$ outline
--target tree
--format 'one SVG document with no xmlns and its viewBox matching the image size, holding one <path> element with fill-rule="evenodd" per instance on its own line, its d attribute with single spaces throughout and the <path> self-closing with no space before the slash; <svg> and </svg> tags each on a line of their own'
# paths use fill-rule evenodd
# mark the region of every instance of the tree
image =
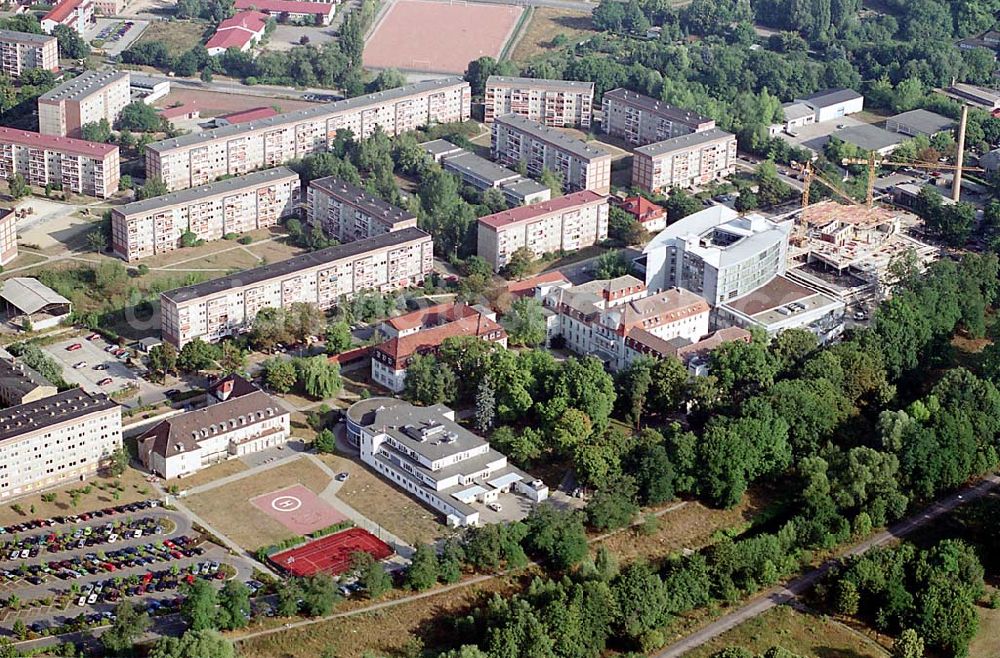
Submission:
<svg viewBox="0 0 1000 658">
<path fill-rule="evenodd" d="M 136 192 L 136 196 L 138 200 L 142 200 L 167 194 L 170 191 L 160 177 L 154 177 L 146 180 L 143 185 Z"/>
<path fill-rule="evenodd" d="M 416 591 L 422 591 L 431 588 L 437 582 L 439 570 L 437 556 L 433 545 L 421 543 L 417 545 L 405 578 L 406 586 Z"/>
<path fill-rule="evenodd" d="M 197 579 L 187 586 L 184 595 L 184 599 L 181 605 L 181 615 L 191 630 L 197 631 L 215 628 L 217 620 L 216 607 L 217 603 L 216 590 L 209 581 L 202 579 Z"/>
<path fill-rule="evenodd" d="M 317 433 L 313 443 L 313 446 L 317 452 L 321 453 L 332 454 L 336 452 L 336 443 L 335 436 L 332 430 L 328 429 L 324 429 Z"/>
<path fill-rule="evenodd" d="M 105 231 L 98 229 L 88 232 L 86 237 L 88 246 L 94 251 L 98 253 L 103 253 L 107 248 L 108 243 Z"/>
<path fill-rule="evenodd" d="M 350 327 L 346 321 L 338 321 L 328 325 L 325 332 L 326 346 L 326 353 L 332 355 L 338 354 L 347 350 L 351 347 L 353 340 Z"/>
<path fill-rule="evenodd" d="M 253 321 L 250 338 L 252 344 L 258 351 L 271 352 L 278 344 L 290 342 L 290 335 L 287 329 L 289 323 L 284 309 L 276 307 L 264 307 L 258 311 Z"/>
<path fill-rule="evenodd" d="M 150 653 L 148 658 L 236 658 L 235 649 L 231 641 L 227 639 L 214 630 L 187 630 L 181 638 L 165 637 L 158 640 Z"/>
<path fill-rule="evenodd" d="M 130 459 L 128 451 L 124 448 L 118 448 L 110 455 L 108 462 L 108 470 L 109 474 L 115 477 L 119 477 L 125 473 L 129 465 Z"/>
<path fill-rule="evenodd" d="M 146 613 L 142 612 L 130 601 L 119 602 L 115 609 L 115 617 L 111 627 L 101 635 L 100 640 L 105 650 L 112 655 L 121 656 L 128 656 L 133 654 L 135 644 L 149 628 L 151 624 L 149 617 Z"/>
<path fill-rule="evenodd" d="M 221 352 L 217 358 L 218 366 L 224 375 L 243 373 L 246 369 L 246 364 L 247 356 L 243 349 L 234 341 L 226 341 L 222 343 Z"/>
<path fill-rule="evenodd" d="M 526 547 L 534 554 L 545 560 L 554 568 L 560 570 L 568 570 L 582 562 L 588 552 L 587 537 L 581 514 L 577 512 L 562 510 L 549 505 L 542 505 L 534 508 L 524 522 L 528 530 L 525 540 Z"/>
<path fill-rule="evenodd" d="M 219 627 L 225 630 L 233 630 L 243 628 L 248 624 L 250 616 L 250 590 L 243 582 L 235 579 L 226 582 L 218 594 L 219 607 L 218 622 Z"/>
<path fill-rule="evenodd" d="M 514 302 L 509 313 L 504 317 L 503 322 L 512 345 L 516 346 L 535 347 L 541 345 L 545 342 L 547 333 L 546 322 L 541 303 L 536 299 L 529 297 L 522 297 Z"/>
<path fill-rule="evenodd" d="M 741 191 L 734 204 L 734 208 L 741 213 L 756 210 L 759 206 L 759 201 L 756 195 L 751 190 L 748 189 Z"/>
<path fill-rule="evenodd" d="M 100 143 L 109 143 L 112 136 L 110 124 L 106 118 L 102 118 L 97 122 L 92 122 L 85 124 L 81 127 L 82 138 L 85 140 Z"/>
<path fill-rule="evenodd" d="M 700 201 L 684 190 L 677 188 L 673 188 L 670 192 L 666 205 L 668 220 L 674 222 L 682 218 L 701 210 L 703 207 Z"/>
<path fill-rule="evenodd" d="M 924 640 L 911 628 L 906 628 L 892 644 L 892 658 L 924 658 Z"/>
<path fill-rule="evenodd" d="M 357 551 L 351 555 L 352 568 L 357 575 L 359 584 L 363 587 L 368 599 L 377 599 L 387 592 L 392 588 L 392 579 L 381 563 L 377 561 L 368 553 Z"/>
<path fill-rule="evenodd" d="M 90 48 L 77 31 L 69 26 L 63 25 L 57 25 L 52 34 L 57 37 L 58 47 L 61 57 L 71 59 L 84 59 L 90 56 Z"/>
<path fill-rule="evenodd" d="M 496 391 L 488 375 L 486 375 L 481 380 L 477 389 L 475 401 L 476 405 L 475 420 L 477 429 L 483 432 L 488 432 L 493 428 L 496 417 Z"/>
<path fill-rule="evenodd" d="M 178 359 L 178 353 L 175 347 L 169 343 L 162 343 L 151 348 L 148 355 L 149 367 L 157 376 L 161 382 L 167 374 L 175 371 Z"/>
<path fill-rule="evenodd" d="M 586 510 L 587 519 L 590 526 L 600 531 L 605 531 L 629 525 L 640 509 L 635 501 L 636 495 L 635 487 L 631 478 L 625 477 L 614 484 L 600 488 L 587 503 Z"/>
<path fill-rule="evenodd" d="M 119 130 L 127 129 L 133 132 L 153 132 L 160 131 L 163 127 L 164 120 L 152 106 L 140 101 L 135 101 L 123 108 L 116 122 L 116 126 Z"/>
<path fill-rule="evenodd" d="M 449 539 L 444 542 L 441 554 L 438 560 L 439 570 L 439 578 L 444 583 L 453 583 L 458 581 L 461 577 L 463 560 L 464 554 L 461 545 L 454 539 Z"/>
<path fill-rule="evenodd" d="M 264 378 L 268 386 L 277 393 L 283 394 L 288 392 L 294 387 L 298 380 L 298 374 L 296 369 L 292 362 L 288 360 L 279 358 L 274 358 L 266 361 L 262 364 L 264 371 Z"/>
<path fill-rule="evenodd" d="M 595 266 L 595 276 L 599 279 L 609 279 L 614 278 L 628 274 L 629 270 L 629 265 L 624 252 L 617 250 L 613 250 L 604 253 L 598 257 Z"/>
<path fill-rule="evenodd" d="M 530 271 L 530 267 L 535 257 L 534 253 L 527 247 L 520 247 L 512 253 L 507 263 L 502 269 L 503 276 L 508 279 L 519 279 L 523 277 Z"/>
<path fill-rule="evenodd" d="M 289 336 L 293 342 L 301 344 L 306 342 L 310 337 L 322 333 L 325 326 L 325 319 L 323 313 L 315 304 L 296 302 L 291 305 L 286 315 L 287 329 Z"/>
<path fill-rule="evenodd" d="M 563 184 L 562 175 L 549 169 L 543 169 L 537 181 L 542 185 L 550 189 L 552 198 L 562 196 Z"/>
<path fill-rule="evenodd" d="M 180 369 L 186 372 L 194 372 L 210 368 L 215 364 L 215 360 L 221 356 L 219 349 L 214 345 L 205 342 L 198 337 L 193 340 L 185 344 L 178 355 L 177 364 Z"/>
<path fill-rule="evenodd" d="M 406 376 L 404 386 L 404 397 L 412 401 L 427 405 L 452 402 L 457 389 L 457 380 L 454 372 L 448 364 L 442 362 L 435 356 L 431 354 L 425 355 L 415 354 L 411 359 L 406 369 Z"/>
<path fill-rule="evenodd" d="M 12 177 L 8 177 L 7 181 L 9 188 L 9 192 L 12 198 L 16 200 L 24 197 L 30 194 L 30 189 L 24 177 L 21 173 L 15 173 Z"/>
<path fill-rule="evenodd" d="M 311 357 L 295 359 L 295 367 L 299 375 L 299 379 L 306 394 L 317 399 L 325 399 L 335 396 L 340 390 L 342 386 L 339 364 L 331 361 L 324 355 L 316 355 Z"/>
</svg>

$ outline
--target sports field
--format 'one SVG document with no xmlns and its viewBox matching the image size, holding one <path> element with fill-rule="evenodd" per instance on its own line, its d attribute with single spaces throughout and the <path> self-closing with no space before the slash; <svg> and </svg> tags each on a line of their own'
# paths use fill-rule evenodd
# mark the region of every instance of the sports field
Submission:
<svg viewBox="0 0 1000 658">
<path fill-rule="evenodd" d="M 365 67 L 378 69 L 391 68 L 412 71 L 462 74 L 466 69 L 469 62 L 482 56 L 498 57 L 517 26 L 524 9 L 520 7 L 492 4 L 436 2 L 428 0 L 398 0 L 386 13 L 375 29 L 364 48 L 363 61 Z"/>
<path fill-rule="evenodd" d="M 351 564 L 351 555 L 356 552 L 366 552 L 376 560 L 386 559 L 394 553 L 391 547 L 367 531 L 357 528 L 351 528 L 308 543 L 302 546 L 274 554 L 270 559 L 278 567 L 296 576 L 309 576 L 320 572 L 332 575 L 338 575 L 348 570 Z"/>
</svg>

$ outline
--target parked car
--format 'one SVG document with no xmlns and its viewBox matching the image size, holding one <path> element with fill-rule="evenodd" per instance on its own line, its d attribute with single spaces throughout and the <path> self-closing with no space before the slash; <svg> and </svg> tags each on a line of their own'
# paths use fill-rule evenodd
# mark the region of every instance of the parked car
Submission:
<svg viewBox="0 0 1000 658">
<path fill-rule="evenodd" d="M 74 369 L 79 369 L 86 368 L 88 364 L 87 363 L 86 361 L 80 361 L 73 365 Z"/>
<path fill-rule="evenodd" d="M 67 352 L 68 351 L 74 351 L 78 350 L 82 348 L 82 344 L 78 343 L 73 343 L 65 348 Z"/>
<path fill-rule="evenodd" d="M 98 383 L 99 386 L 106 386 L 112 384 L 113 382 L 112 378 L 108 377 L 101 380 Z"/>
</svg>

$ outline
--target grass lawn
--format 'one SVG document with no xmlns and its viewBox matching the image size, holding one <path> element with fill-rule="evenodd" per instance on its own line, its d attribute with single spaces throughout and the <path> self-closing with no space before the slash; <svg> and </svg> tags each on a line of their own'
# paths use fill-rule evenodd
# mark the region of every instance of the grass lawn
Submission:
<svg viewBox="0 0 1000 658">
<path fill-rule="evenodd" d="M 979 630 L 969 647 L 969 658 L 994 658 L 1000 655 L 1000 609 L 992 609 L 982 606 L 978 608 L 980 623 Z M 987 597 L 996 589 L 988 586 L 987 591 Z"/>
<path fill-rule="evenodd" d="M 210 270 L 209 275 L 214 278 L 223 275 L 223 273 L 233 269 L 248 269 L 262 264 L 258 258 L 237 245 L 234 241 L 224 241 L 224 244 L 237 246 L 237 248 L 227 250 L 168 267 L 179 271 L 202 270 Z"/>
<path fill-rule="evenodd" d="M 185 477 L 180 481 L 179 485 L 184 489 L 190 489 L 248 470 L 248 467 L 239 459 L 232 459 L 216 464 Z"/>
<path fill-rule="evenodd" d="M 429 508 L 424 507 L 404 491 L 395 487 L 357 461 L 333 455 L 319 455 L 335 472 L 346 471 L 350 473 L 350 477 L 338 491 L 337 496 L 360 513 L 408 543 L 429 542 L 450 534 L 441 515 Z"/>
<path fill-rule="evenodd" d="M 183 498 L 184 504 L 214 527 L 240 545 L 251 551 L 293 536 L 292 532 L 251 504 L 249 499 L 295 484 L 301 484 L 318 495 L 330 484 L 330 479 L 323 471 L 306 459 L 301 458 L 197 495 Z M 178 484 L 183 489 L 188 485 L 182 479 Z"/>
<path fill-rule="evenodd" d="M 304 249 L 288 244 L 282 240 L 273 240 L 268 242 L 256 243 L 256 242 L 246 246 L 247 249 L 262 259 L 269 263 L 274 263 L 291 258 L 302 253 Z"/>
<path fill-rule="evenodd" d="M 797 611 L 784 604 L 740 625 L 687 654 L 685 658 L 707 658 L 717 651 L 730 646 L 746 648 L 758 655 L 773 646 L 780 646 L 798 655 L 822 658 L 882 658 L 887 655 L 879 645 L 841 624 L 831 619 Z"/>
<path fill-rule="evenodd" d="M 118 500 L 114 499 L 112 485 L 116 478 L 106 477 L 94 477 L 83 483 L 76 481 L 71 482 L 64 486 L 45 492 L 57 494 L 55 501 L 48 503 L 41 500 L 41 494 L 35 494 L 24 497 L 12 502 L 23 508 L 23 515 L 12 509 L 11 504 L 0 505 L 0 525 L 9 525 L 31 519 L 41 519 L 59 515 L 65 516 L 104 508 L 114 505 L 125 504 L 155 497 L 151 486 L 144 481 L 144 474 L 129 467 L 120 479 L 123 491 L 119 492 Z M 73 508 L 68 489 L 82 489 L 88 485 L 92 486 L 90 493 L 81 495 L 78 505 Z M 32 506 L 35 511 L 31 513 Z"/>
<path fill-rule="evenodd" d="M 149 42 L 163 42 L 172 56 L 179 56 L 203 42 L 208 25 L 204 23 L 188 21 L 175 20 L 173 21 L 155 21 L 150 23 L 137 41 L 136 45 Z"/>
<path fill-rule="evenodd" d="M 509 58 L 516 62 L 524 62 L 536 56 L 546 54 L 559 47 L 552 42 L 560 34 L 566 37 L 566 45 L 586 39 L 595 34 L 589 14 L 573 10 L 539 7 L 534 9 L 534 13 L 526 27 L 521 30 L 520 39 Z"/>
</svg>

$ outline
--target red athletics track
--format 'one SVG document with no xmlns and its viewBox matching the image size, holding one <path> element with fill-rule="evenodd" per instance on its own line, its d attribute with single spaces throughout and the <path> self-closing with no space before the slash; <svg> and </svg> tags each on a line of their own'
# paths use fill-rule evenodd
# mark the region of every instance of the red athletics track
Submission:
<svg viewBox="0 0 1000 658">
<path fill-rule="evenodd" d="M 278 567 L 296 576 L 307 576 L 322 572 L 331 575 L 338 575 L 350 569 L 351 554 L 360 551 L 368 553 L 378 561 L 389 557 L 395 552 L 390 546 L 367 531 L 357 528 L 352 528 L 310 542 L 302 546 L 274 554 L 269 559 Z"/>
</svg>

